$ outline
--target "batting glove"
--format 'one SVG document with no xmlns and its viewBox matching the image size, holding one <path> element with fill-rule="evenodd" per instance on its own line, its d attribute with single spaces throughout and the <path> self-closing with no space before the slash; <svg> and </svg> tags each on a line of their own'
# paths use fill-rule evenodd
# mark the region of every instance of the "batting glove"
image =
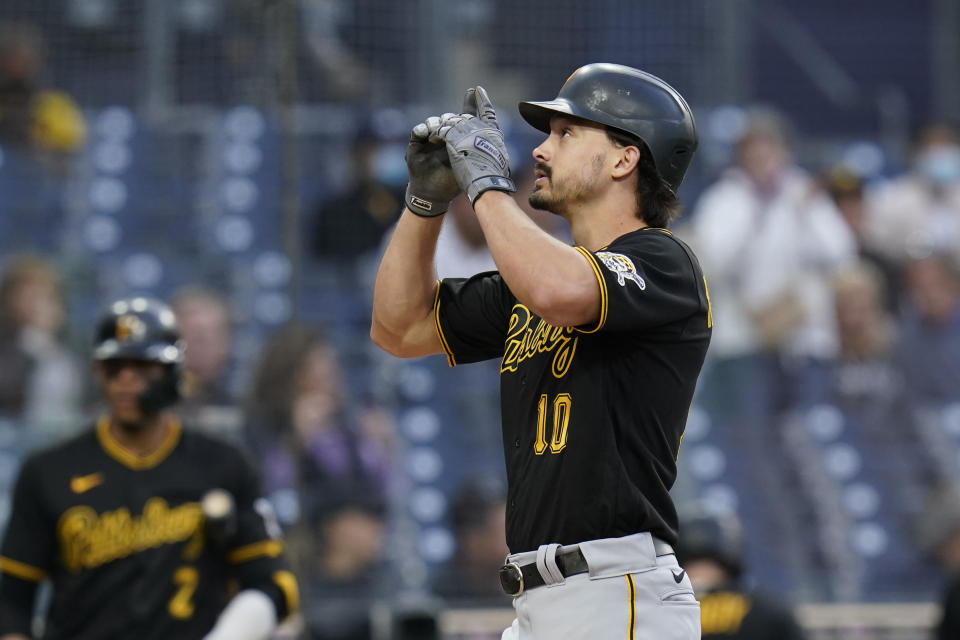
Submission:
<svg viewBox="0 0 960 640">
<path fill-rule="evenodd" d="M 502 132 L 498 125 L 493 105 L 483 87 L 479 86 L 467 90 L 464 100 L 464 114 L 442 118 L 437 136 L 445 142 L 452 169 L 461 188 L 466 192 L 472 205 L 483 192 L 492 189 L 513 193 L 517 189 L 510 177 L 509 157 Z"/>
<path fill-rule="evenodd" d="M 423 217 L 433 217 L 441 215 L 446 212 L 450 202 L 461 190 L 451 167 L 451 163 L 444 142 L 436 137 L 442 122 L 454 114 L 445 114 L 441 117 L 432 117 L 417 125 L 412 129 L 405 158 L 408 169 L 409 179 L 405 196 L 406 205 L 414 213 Z"/>
</svg>

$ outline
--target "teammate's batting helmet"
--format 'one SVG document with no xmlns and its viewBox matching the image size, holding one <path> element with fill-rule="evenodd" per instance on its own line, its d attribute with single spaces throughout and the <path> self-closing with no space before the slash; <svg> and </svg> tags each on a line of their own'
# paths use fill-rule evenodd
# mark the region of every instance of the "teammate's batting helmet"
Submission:
<svg viewBox="0 0 960 640">
<path fill-rule="evenodd" d="M 646 72 L 622 65 L 607 63 L 595 63 L 578 68 L 565 82 L 556 99 L 549 101 L 519 103 L 519 112 L 524 119 L 539 130 L 550 133 L 550 118 L 559 115 L 570 115 L 608 126 L 637 138 L 646 145 L 661 176 L 674 191 L 679 187 L 698 144 L 694 119 L 691 110 L 681 95 L 663 80 Z"/>
<path fill-rule="evenodd" d="M 680 563 L 698 559 L 711 559 L 723 566 L 733 580 L 740 577 L 742 570 L 742 532 L 739 520 L 733 515 L 720 515 L 698 512 L 681 517 L 679 525 L 679 543 L 676 548 L 676 555 Z"/>
<path fill-rule="evenodd" d="M 184 357 L 183 346 L 179 336 L 173 311 L 165 304 L 157 300 L 143 297 L 116 300 L 110 305 L 97 324 L 94 343 L 94 359 L 98 361 L 119 360 L 133 360 L 166 364 L 164 378 L 150 385 L 140 398 L 141 409 L 147 413 L 153 413 L 175 403 L 179 397 L 180 368 Z"/>
</svg>

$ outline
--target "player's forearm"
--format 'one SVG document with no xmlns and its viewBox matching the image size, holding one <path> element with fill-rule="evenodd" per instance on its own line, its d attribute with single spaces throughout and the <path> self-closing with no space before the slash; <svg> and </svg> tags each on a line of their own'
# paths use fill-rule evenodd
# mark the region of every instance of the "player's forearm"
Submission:
<svg viewBox="0 0 960 640">
<path fill-rule="evenodd" d="M 599 312 L 600 298 L 598 281 L 590 265 L 580 252 L 544 232 L 518 206 L 509 194 L 490 190 L 475 201 L 475 210 L 482 225 L 487 242 L 502 277 L 518 300 L 553 326 L 575 326 L 595 321 Z"/>
<path fill-rule="evenodd" d="M 31 640 L 28 636 L 20 634 L 7 634 L 0 636 L 0 640 Z"/>
<path fill-rule="evenodd" d="M 398 222 L 379 266 L 374 289 L 371 337 L 375 343 L 395 355 L 409 357 L 433 353 L 432 345 L 420 344 L 430 339 L 424 327 L 432 328 L 432 316 L 437 276 L 434 264 L 434 256 L 442 218 L 421 218 L 406 210 Z"/>
</svg>

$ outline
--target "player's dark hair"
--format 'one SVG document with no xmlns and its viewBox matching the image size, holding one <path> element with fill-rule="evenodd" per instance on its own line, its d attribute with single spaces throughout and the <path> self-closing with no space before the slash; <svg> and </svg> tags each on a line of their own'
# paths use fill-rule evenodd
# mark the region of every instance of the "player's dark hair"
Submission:
<svg viewBox="0 0 960 640">
<path fill-rule="evenodd" d="M 638 177 L 636 194 L 639 218 L 652 227 L 666 228 L 679 214 L 679 199 L 659 173 L 647 145 L 638 139 L 624 132 L 607 127 L 606 132 L 609 139 L 615 144 L 622 147 L 635 146 L 640 150 L 640 156 L 637 167 Z"/>
</svg>

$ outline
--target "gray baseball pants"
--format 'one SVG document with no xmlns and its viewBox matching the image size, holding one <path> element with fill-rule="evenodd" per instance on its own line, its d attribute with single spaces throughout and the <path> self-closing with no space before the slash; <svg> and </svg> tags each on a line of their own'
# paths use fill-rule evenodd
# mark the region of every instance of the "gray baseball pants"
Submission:
<svg viewBox="0 0 960 640">
<path fill-rule="evenodd" d="M 546 584 L 522 593 L 512 601 L 517 615 L 512 625 L 502 633 L 503 640 L 700 640 L 700 609 L 689 580 L 672 554 L 657 557 L 650 533 L 640 533 L 624 537 L 588 541 L 577 544 L 589 566 L 589 572 L 563 578 L 554 559 L 560 545 L 545 545 L 534 551 L 510 555 L 506 561 L 524 564 L 535 561 Z"/>
</svg>

